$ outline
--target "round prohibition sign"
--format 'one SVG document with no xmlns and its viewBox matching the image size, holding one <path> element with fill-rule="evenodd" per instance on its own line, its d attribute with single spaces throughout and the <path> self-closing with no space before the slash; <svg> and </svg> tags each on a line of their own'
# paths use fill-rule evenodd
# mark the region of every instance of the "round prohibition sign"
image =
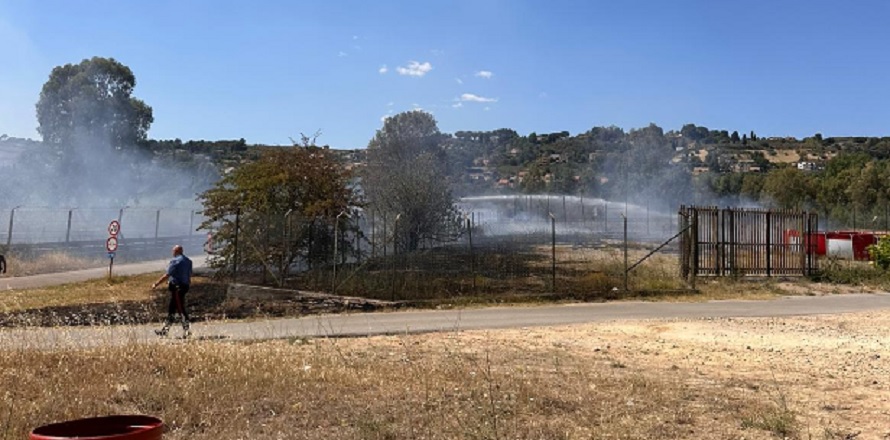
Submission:
<svg viewBox="0 0 890 440">
<path fill-rule="evenodd" d="M 118 247 L 118 240 L 116 237 L 112 236 L 107 239 L 106 244 L 106 249 L 107 251 L 112 253 L 116 251 Z"/>
<path fill-rule="evenodd" d="M 120 223 L 116 220 L 112 220 L 109 225 L 108 228 L 108 233 L 113 237 L 117 236 L 120 231 Z"/>
</svg>

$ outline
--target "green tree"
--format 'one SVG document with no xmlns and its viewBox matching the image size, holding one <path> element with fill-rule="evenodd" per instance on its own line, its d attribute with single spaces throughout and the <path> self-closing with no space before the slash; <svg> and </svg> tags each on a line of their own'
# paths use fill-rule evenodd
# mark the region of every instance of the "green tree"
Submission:
<svg viewBox="0 0 890 440">
<path fill-rule="evenodd" d="M 107 142 L 118 149 L 146 139 L 148 131 L 153 119 L 151 106 L 132 96 L 136 83 L 135 77 L 130 68 L 111 58 L 94 57 L 78 63 L 55 67 L 43 87 L 36 108 L 38 123 L 38 131 L 47 143 L 58 145 L 71 144 L 80 141 L 98 141 Z"/>
<path fill-rule="evenodd" d="M 400 248 L 410 251 L 418 249 L 422 241 L 443 241 L 453 238 L 456 231 L 457 212 L 445 172 L 446 155 L 444 149 L 447 137 L 441 134 L 432 115 L 422 111 L 409 111 L 387 118 L 368 145 L 368 164 L 363 180 L 363 188 L 372 209 L 392 219 L 399 218 L 393 229 L 398 232 L 395 242 Z"/>
<path fill-rule="evenodd" d="M 212 264 L 219 268 L 231 268 L 236 259 L 236 216 L 238 221 L 237 246 L 239 268 L 271 274 L 280 284 L 287 276 L 290 268 L 296 261 L 303 261 L 310 266 L 333 259 L 333 231 L 338 227 L 341 238 L 348 233 L 358 234 L 350 221 L 358 203 L 355 193 L 349 184 L 350 177 L 329 150 L 310 145 L 265 150 L 258 160 L 236 168 L 199 197 L 203 204 L 206 220 L 200 228 L 216 230 L 214 242 L 221 246 Z M 338 248 L 348 251 L 353 240 L 343 240 Z"/>
<path fill-rule="evenodd" d="M 806 174 L 793 167 L 787 167 L 770 172 L 767 176 L 763 184 L 762 194 L 766 196 L 777 204 L 777 207 L 783 209 L 802 209 L 808 207 L 813 200 L 814 189 Z"/>
</svg>

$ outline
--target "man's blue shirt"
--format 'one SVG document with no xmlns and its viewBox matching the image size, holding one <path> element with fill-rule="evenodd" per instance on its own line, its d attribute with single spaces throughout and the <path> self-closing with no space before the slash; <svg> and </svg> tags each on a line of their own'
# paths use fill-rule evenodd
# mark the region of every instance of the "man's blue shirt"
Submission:
<svg viewBox="0 0 890 440">
<path fill-rule="evenodd" d="M 167 269 L 167 273 L 169 276 L 169 282 L 182 285 L 190 285 L 190 278 L 192 271 L 192 261 L 184 255 L 178 255 L 171 260 Z"/>
</svg>

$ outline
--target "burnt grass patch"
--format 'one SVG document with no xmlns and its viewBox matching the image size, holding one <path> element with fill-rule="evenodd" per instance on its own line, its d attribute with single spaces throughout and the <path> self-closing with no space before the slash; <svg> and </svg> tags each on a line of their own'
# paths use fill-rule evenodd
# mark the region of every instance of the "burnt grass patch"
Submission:
<svg viewBox="0 0 890 440">
<path fill-rule="evenodd" d="M 208 280 L 201 283 L 196 283 L 185 298 L 193 322 L 226 319 L 242 319 L 260 317 L 290 317 L 324 313 L 335 313 L 349 311 L 373 311 L 379 308 L 373 305 L 338 301 L 333 297 L 305 296 L 296 291 L 291 295 L 280 295 L 274 299 L 255 300 L 231 298 L 227 295 L 228 282 Z M 166 316 L 169 297 L 168 291 L 156 290 L 150 297 L 140 301 L 129 300 L 31 308 L 0 313 L 0 327 L 20 327 L 31 326 L 40 327 L 73 326 L 132 325 L 161 322 Z"/>
<path fill-rule="evenodd" d="M 185 298 L 193 321 L 230 319 L 288 317 L 351 311 L 373 311 L 383 308 L 435 308 L 490 304 L 574 301 L 595 302 L 633 298 L 666 296 L 691 293 L 679 281 L 674 268 L 665 266 L 655 270 L 645 269 L 635 273 L 629 290 L 623 290 L 623 264 L 613 253 L 617 250 L 581 251 L 569 246 L 557 246 L 557 263 L 554 269 L 551 246 L 508 244 L 491 244 L 470 250 L 465 246 L 440 247 L 402 254 L 375 257 L 339 265 L 336 274 L 331 265 L 317 267 L 295 274 L 276 288 L 285 289 L 281 294 L 260 298 L 240 297 L 227 294 L 231 275 L 219 270 L 214 276 L 202 276 Z M 166 315 L 169 294 L 164 290 L 156 290 L 139 299 L 97 300 L 74 305 L 66 304 L 0 312 L 0 327 L 126 325 L 160 322 Z M 243 270 L 238 273 L 238 282 L 250 285 L 267 285 L 275 278 L 261 272 Z M 122 280 L 122 289 L 144 289 L 138 282 Z M 363 304 L 341 297 L 353 297 L 370 300 Z M 373 304 L 375 300 L 390 303 L 385 305 Z M 329 295 L 311 294 L 323 291 Z"/>
</svg>

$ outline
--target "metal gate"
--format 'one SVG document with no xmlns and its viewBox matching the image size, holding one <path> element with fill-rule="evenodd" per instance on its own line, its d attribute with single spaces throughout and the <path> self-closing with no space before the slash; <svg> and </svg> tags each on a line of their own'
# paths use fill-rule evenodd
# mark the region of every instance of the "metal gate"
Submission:
<svg viewBox="0 0 890 440">
<path fill-rule="evenodd" d="M 696 276 L 807 276 L 813 274 L 817 268 L 815 234 L 818 230 L 818 216 L 812 213 L 795 211 L 680 206 L 679 217 L 681 234 L 680 249 L 681 256 L 680 268 L 682 277 L 693 282 Z"/>
</svg>

